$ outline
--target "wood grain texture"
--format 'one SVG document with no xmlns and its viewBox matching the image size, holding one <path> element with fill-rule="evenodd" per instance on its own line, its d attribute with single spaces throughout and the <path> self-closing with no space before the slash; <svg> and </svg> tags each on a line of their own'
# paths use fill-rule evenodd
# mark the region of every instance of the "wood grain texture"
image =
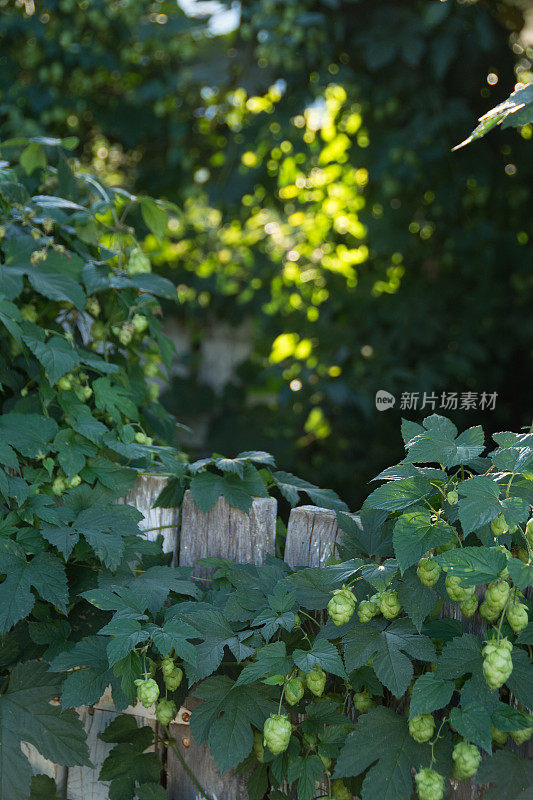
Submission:
<svg viewBox="0 0 533 800">
<path fill-rule="evenodd" d="M 34 775 L 43 774 L 55 780 L 58 794 L 62 796 L 66 797 L 66 790 L 68 774 L 68 767 L 57 765 L 42 756 L 36 748 L 31 744 L 27 742 L 22 742 L 21 747 L 22 751 L 28 759 Z"/>
<path fill-rule="evenodd" d="M 186 491 L 183 503 L 179 558 L 180 566 L 194 566 L 194 575 L 207 577 L 212 571 L 198 564 L 199 559 L 210 556 L 232 559 L 239 563 L 248 563 L 263 564 L 267 554 L 275 552 L 275 543 L 277 504 L 275 498 L 254 498 L 250 510 L 249 515 L 229 505 L 224 498 L 219 498 L 207 514 L 200 511 L 194 502 L 191 493 Z"/>
<path fill-rule="evenodd" d="M 139 525 L 140 529 L 146 532 L 146 538 L 151 541 L 155 540 L 160 533 L 163 537 L 163 551 L 174 553 L 173 566 L 177 562 L 180 510 L 179 508 L 153 508 L 153 505 L 161 491 L 165 488 L 169 478 L 160 475 L 140 474 L 131 492 L 116 502 L 132 505 L 143 514 L 144 518 Z"/>
<path fill-rule="evenodd" d="M 173 749 L 168 748 L 167 755 L 167 792 L 169 800 L 218 800 L 247 800 L 248 796 L 246 789 L 246 776 L 238 776 L 230 771 L 221 776 L 206 744 L 200 745 L 196 743 L 189 726 L 172 724 L 170 728 L 170 732 L 188 766 L 194 774 L 205 791 L 205 795 L 201 794 L 198 788 L 186 772 Z M 193 709 L 198 706 L 200 701 L 193 697 L 188 697 L 184 703 L 188 708 Z"/>
<path fill-rule="evenodd" d="M 285 550 L 285 560 L 291 567 L 302 566 L 324 566 L 329 556 L 336 553 L 336 545 L 341 533 L 337 524 L 336 512 L 331 510 L 312 506 L 300 506 L 291 510 L 287 531 Z"/>
</svg>

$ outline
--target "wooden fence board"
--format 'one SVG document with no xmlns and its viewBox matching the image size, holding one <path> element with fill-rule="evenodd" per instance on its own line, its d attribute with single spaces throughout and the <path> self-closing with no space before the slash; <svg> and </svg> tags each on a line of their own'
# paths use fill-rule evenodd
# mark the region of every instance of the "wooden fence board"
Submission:
<svg viewBox="0 0 533 800">
<path fill-rule="evenodd" d="M 179 562 L 180 566 L 193 566 L 195 575 L 202 576 L 209 575 L 211 571 L 204 567 L 198 565 L 199 559 L 209 556 L 232 559 L 237 562 L 259 564 L 264 563 L 267 553 L 275 553 L 275 545 L 277 505 L 275 498 L 254 498 L 250 510 L 249 515 L 229 505 L 221 496 L 207 514 L 200 511 L 194 502 L 191 494 L 188 490 L 184 496 L 181 528 Z"/>
<path fill-rule="evenodd" d="M 158 475 L 140 474 L 134 487 L 129 494 L 122 498 L 118 502 L 134 506 L 143 514 L 144 518 L 139 525 L 140 529 L 145 532 L 146 538 L 152 541 L 156 539 L 160 533 L 163 538 L 163 551 L 174 553 L 173 565 L 177 565 L 177 556 L 178 552 L 180 508 L 153 508 L 154 503 L 160 493 L 165 487 L 168 481 L 166 476 Z"/>
<path fill-rule="evenodd" d="M 336 545 L 342 533 L 337 526 L 336 511 L 312 506 L 300 506 L 291 510 L 288 525 L 285 552 L 285 560 L 291 567 L 300 566 L 323 566 L 329 557 L 336 554 Z"/>
</svg>

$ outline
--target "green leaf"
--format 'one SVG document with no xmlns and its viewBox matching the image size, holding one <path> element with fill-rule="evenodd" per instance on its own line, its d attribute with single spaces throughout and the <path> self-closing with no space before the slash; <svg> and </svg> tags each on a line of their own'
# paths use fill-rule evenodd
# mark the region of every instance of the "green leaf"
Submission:
<svg viewBox="0 0 533 800">
<path fill-rule="evenodd" d="M 51 778 L 43 774 L 34 775 L 31 780 L 31 788 L 29 800 L 62 800 L 57 793 L 57 787 L 55 781 Z"/>
<path fill-rule="evenodd" d="M 65 556 L 64 557 L 67 561 L 79 538 L 79 533 L 66 525 L 55 525 L 43 524 L 40 529 L 41 536 Z"/>
<path fill-rule="evenodd" d="M 136 784 L 158 784 L 162 765 L 157 755 L 153 752 L 144 752 L 153 745 L 154 731 L 148 726 L 138 727 L 134 717 L 124 715 L 116 718 L 100 736 L 104 742 L 118 742 L 108 755 L 102 766 L 99 777 L 100 781 L 111 781 L 109 800 L 125 800 L 125 798 L 133 798 L 136 794 Z"/>
<path fill-rule="evenodd" d="M 72 649 L 55 657 L 51 663 L 51 669 L 56 672 L 82 667 L 81 669 L 76 669 L 68 675 L 62 686 L 61 699 L 63 708 L 74 708 L 81 705 L 89 706 L 95 703 L 100 699 L 108 685 L 112 683 L 114 695 L 118 685 L 117 679 L 109 666 L 106 650 L 106 641 L 104 637 L 96 636 L 88 636 L 76 643 Z"/>
<path fill-rule="evenodd" d="M 498 548 L 471 546 L 448 551 L 435 557 L 443 570 L 457 577 L 462 578 L 464 586 L 471 586 L 492 581 L 498 577 L 507 564 L 507 560 L 504 553 Z"/>
<path fill-rule="evenodd" d="M 378 707 L 360 716 L 353 732 L 349 735 L 337 761 L 334 777 L 339 778 L 358 776 L 367 770 L 363 780 L 361 796 L 363 800 L 375 800 L 380 797 L 389 800 L 404 800 L 412 796 L 413 789 L 411 771 L 413 767 L 419 768 L 421 764 L 429 763 L 430 755 L 430 746 L 416 743 L 410 735 L 406 718 L 398 715 L 388 708 Z M 446 741 L 441 743 L 441 748 L 435 748 L 436 762 L 433 767 L 442 774 L 449 774 L 449 746 L 445 749 Z"/>
<path fill-rule="evenodd" d="M 533 566 L 525 564 L 519 559 L 511 557 L 507 562 L 510 577 L 514 584 L 520 589 L 524 590 L 533 585 Z"/>
<path fill-rule="evenodd" d="M 287 773 L 287 778 L 289 782 L 297 782 L 297 795 L 300 800 L 311 800 L 315 795 L 315 785 L 322 777 L 324 770 L 323 763 L 318 755 L 311 755 L 306 757 L 299 755 L 295 755 L 290 758 Z"/>
<path fill-rule="evenodd" d="M 521 631 L 516 640 L 516 643 L 531 645 L 533 644 L 533 620 L 530 620 L 525 628 Z"/>
<path fill-rule="evenodd" d="M 434 521 L 435 516 L 429 509 L 422 507 L 415 507 L 401 515 L 394 526 L 393 541 L 395 554 L 401 569 L 402 573 L 409 567 L 418 562 L 425 553 L 435 547 L 448 543 L 454 535 L 454 528 L 443 521 Z"/>
<path fill-rule="evenodd" d="M 79 363 L 79 358 L 77 353 L 69 342 L 64 338 L 60 336 L 51 336 L 46 342 L 42 342 L 34 338 L 27 336 L 23 336 L 23 340 L 42 365 L 51 384 L 55 384 L 57 380 L 68 372 Z"/>
<path fill-rule="evenodd" d="M 492 724 L 501 731 L 508 732 L 524 729 L 533 726 L 533 721 L 528 714 L 502 702 L 500 702 L 492 714 Z"/>
<path fill-rule="evenodd" d="M 482 646 L 479 637 L 473 634 L 466 634 L 454 638 L 445 644 L 441 654 L 437 662 L 437 676 L 447 679 L 453 679 L 458 678 L 468 673 L 480 673 L 482 666 Z"/>
<path fill-rule="evenodd" d="M 141 199 L 141 209 L 143 220 L 151 232 L 159 239 L 163 238 L 167 229 L 168 217 L 166 210 L 154 200 L 148 196 Z"/>
<path fill-rule="evenodd" d="M 50 673 L 46 664 L 37 662 L 25 662 L 15 666 L 11 673 L 7 690 L 0 697 L 0 800 L 27 800 L 30 789 L 32 770 L 20 747 L 21 741 L 27 741 L 34 745 L 43 756 L 58 764 L 90 766 L 83 727 L 75 711 L 63 711 L 49 702 L 58 694 L 58 678 Z"/>
<path fill-rule="evenodd" d="M 220 496 L 224 496 L 229 504 L 247 513 L 251 506 L 253 497 L 268 497 L 268 492 L 256 468 L 249 463 L 244 465 L 242 478 L 236 473 L 227 473 L 220 475 L 210 472 L 202 472 L 194 476 L 191 481 L 190 488 L 194 501 L 200 510 L 207 513 L 217 501 Z"/>
<path fill-rule="evenodd" d="M 344 665 L 337 649 L 332 643 L 324 639 L 316 639 L 313 643 L 311 650 L 307 651 L 296 649 L 293 654 L 294 663 L 307 674 L 317 664 L 324 669 L 325 672 L 344 677 L 345 673 Z"/>
<path fill-rule="evenodd" d="M 512 653 L 513 670 L 510 676 L 506 682 L 507 687 L 514 694 L 516 698 L 528 708 L 533 710 L 533 665 L 526 651 L 515 646 Z"/>
<path fill-rule="evenodd" d="M 20 156 L 20 163 L 26 174 L 26 175 L 30 175 L 38 168 L 43 168 L 47 166 L 47 159 L 43 147 L 39 144 L 35 142 L 31 142 L 22 152 Z"/>
<path fill-rule="evenodd" d="M 130 283 L 141 291 L 172 300 L 176 299 L 176 288 L 171 281 L 159 275 L 148 273 L 135 274 L 130 277 Z M 158 337 L 160 346 L 161 346 L 161 337 Z"/>
<path fill-rule="evenodd" d="M 450 722 L 460 735 L 467 740 L 480 747 L 490 754 L 492 751 L 491 728 L 491 713 L 487 708 L 482 706 L 477 703 L 471 703 L 462 708 L 452 708 L 450 714 Z"/>
<path fill-rule="evenodd" d="M 449 468 L 467 463 L 481 454 L 484 448 L 484 437 L 482 428 L 478 426 L 468 429 L 458 436 L 456 427 L 450 420 L 435 414 L 423 420 L 425 430 L 417 432 L 406 444 L 408 451 L 407 461 L 421 463 L 437 463 Z"/>
<path fill-rule="evenodd" d="M 363 666 L 372 657 L 373 668 L 380 681 L 398 698 L 404 695 L 411 681 L 414 673 L 411 658 L 423 661 L 434 661 L 436 657 L 434 647 L 430 639 L 424 635 L 418 634 L 410 621 L 404 618 L 392 622 L 386 630 L 381 630 L 370 623 L 353 628 L 344 637 L 344 649 L 346 668 L 348 672 Z"/>
<path fill-rule="evenodd" d="M 131 619 L 114 618 L 112 621 L 99 630 L 99 635 L 109 636 L 113 637 L 107 642 L 107 654 L 110 667 L 126 657 L 139 643 L 145 642 L 150 638 L 150 634 L 147 629 L 142 627 L 139 621 Z"/>
<path fill-rule="evenodd" d="M 59 301 L 67 301 L 73 304 L 78 310 L 83 311 L 86 301 L 86 297 L 85 293 L 77 280 L 55 269 L 53 265 L 48 266 L 47 262 L 43 262 L 35 268 L 28 272 L 28 279 L 34 289 L 48 299 Z"/>
<path fill-rule="evenodd" d="M 363 578 L 372 586 L 379 591 L 385 589 L 396 575 L 398 571 L 398 562 L 394 559 L 387 559 L 381 564 L 372 563 L 366 564 L 361 568 L 360 572 Z"/>
<path fill-rule="evenodd" d="M 351 554 L 355 552 L 370 556 L 387 556 L 392 555 L 392 547 L 390 526 L 385 524 L 389 512 L 364 508 L 356 518 L 341 512 L 337 512 L 337 523 L 340 529 L 346 534 L 342 540 L 342 546 Z"/>
<path fill-rule="evenodd" d="M 406 572 L 403 579 L 399 583 L 397 590 L 398 598 L 402 606 L 413 623 L 418 632 L 420 632 L 424 621 L 435 606 L 437 601 L 438 597 L 435 591 L 421 583 L 416 573 L 416 568 L 412 567 Z"/>
<path fill-rule="evenodd" d="M 207 741 L 211 752 L 221 773 L 241 762 L 251 750 L 253 742 L 252 725 L 261 731 L 268 716 L 277 710 L 277 704 L 273 698 L 273 689 L 262 684 L 250 686 L 236 686 L 229 677 L 221 675 L 206 679 L 195 691 L 195 695 L 205 702 L 193 711 L 191 719 L 191 728 L 196 741 L 201 744 Z"/>
<path fill-rule="evenodd" d="M 47 445 L 54 437 L 58 430 L 57 423 L 51 418 L 32 413 L 22 414 L 12 412 L 1 414 L 0 419 L 0 439 L 14 448 L 24 456 L 31 458 L 37 457 L 40 451 L 46 453 L 49 449 Z"/>
<path fill-rule="evenodd" d="M 305 493 L 314 504 L 320 507 L 331 509 L 337 511 L 348 511 L 348 507 L 338 496 L 332 489 L 321 489 L 315 485 L 297 477 L 288 472 L 278 471 L 271 474 L 280 492 L 292 506 L 296 505 L 299 501 L 301 493 Z"/>
<path fill-rule="evenodd" d="M 533 120 L 533 88 L 532 84 L 526 84 L 513 91 L 507 99 L 493 108 L 479 119 L 479 123 L 467 139 L 455 146 L 453 150 L 459 149 L 484 136 L 497 125 L 501 124 L 502 128 L 511 127 L 522 127 Z"/>
<path fill-rule="evenodd" d="M 9 540 L 0 542 L 0 574 L 6 574 L 5 580 L 0 584 L 0 634 L 5 634 L 18 622 L 30 613 L 35 603 L 35 597 L 31 591 L 32 586 L 43 599 L 55 605 L 65 613 L 68 596 L 67 582 L 64 567 L 60 560 L 50 553 L 41 552 L 28 561 L 22 549 Z"/>
<path fill-rule="evenodd" d="M 96 407 L 108 413 L 117 422 L 121 422 L 121 414 L 125 414 L 131 420 L 138 420 L 138 414 L 136 406 L 125 389 L 119 385 L 111 382 L 110 378 L 103 377 L 93 381 L 92 385 Z"/>
<path fill-rule="evenodd" d="M 426 714 L 445 707 L 449 703 L 455 688 L 454 681 L 437 676 L 434 672 L 429 672 L 420 676 L 414 684 L 409 709 L 409 717 L 410 719 L 421 714 Z"/>
<path fill-rule="evenodd" d="M 213 606 L 206 603 L 181 603 L 177 608 L 179 617 L 199 631 L 203 641 L 196 646 L 198 667 L 189 666 L 187 672 L 192 681 L 196 681 L 206 677 L 216 670 L 222 660 L 225 646 L 229 648 L 239 663 L 254 653 L 254 649 L 242 644 L 242 639 L 249 637 L 249 632 L 245 631 L 240 634 L 233 631 L 223 614 Z"/>
<path fill-rule="evenodd" d="M 168 796 L 166 792 L 160 784 L 154 783 L 145 783 L 137 788 L 136 795 L 138 800 L 167 800 Z"/>
<path fill-rule="evenodd" d="M 425 478 L 420 476 L 391 481 L 379 487 L 368 496 L 364 504 L 364 508 L 369 508 L 396 511 L 402 510 L 414 505 L 432 494 L 435 490 L 431 483 Z"/>
<path fill-rule="evenodd" d="M 523 760 L 508 750 L 499 750 L 491 757 L 483 761 L 476 775 L 476 783 L 495 784 L 485 791 L 485 800 L 529 800 L 533 795 L 533 762 L 529 760 Z"/>
<path fill-rule="evenodd" d="M 503 510 L 499 500 L 501 488 L 494 480 L 485 476 L 475 476 L 459 484 L 457 490 L 461 496 L 458 505 L 459 518 L 465 535 L 480 528 L 493 520 Z"/>
<path fill-rule="evenodd" d="M 291 667 L 291 661 L 287 656 L 285 643 L 281 641 L 277 641 L 266 645 L 257 651 L 255 661 L 245 666 L 237 679 L 235 686 L 249 684 L 259 680 L 266 675 L 275 675 L 279 674 L 284 675 L 288 673 Z"/>
</svg>

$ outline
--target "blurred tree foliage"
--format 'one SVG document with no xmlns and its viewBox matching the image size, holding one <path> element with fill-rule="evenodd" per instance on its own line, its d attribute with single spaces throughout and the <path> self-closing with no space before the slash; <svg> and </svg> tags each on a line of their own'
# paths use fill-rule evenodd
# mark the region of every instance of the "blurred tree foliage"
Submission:
<svg viewBox="0 0 533 800">
<path fill-rule="evenodd" d="M 401 392 L 499 392 L 495 412 L 447 411 L 459 425 L 483 423 L 488 430 L 530 424 L 532 407 L 531 228 L 531 127 L 498 133 L 456 154 L 450 150 L 470 132 L 473 120 L 511 92 L 515 79 L 530 80 L 530 61 L 516 34 L 522 24 L 519 10 L 503 4 L 428 0 L 245 0 L 235 29 L 215 36 L 209 16 L 187 16 L 175 3 L 134 0 L 0 0 L 0 136 L 43 133 L 79 136 L 81 162 L 109 180 L 171 199 L 181 209 L 160 240 L 147 232 L 145 246 L 161 272 L 171 271 L 181 298 L 181 316 L 195 345 L 187 363 L 188 377 L 177 378 L 166 399 L 180 419 L 203 409 L 211 411 L 207 448 L 228 452 L 253 448 L 272 450 L 284 467 L 336 488 L 355 504 L 367 479 L 400 452 L 398 428 Z M 202 331 L 212 319 L 253 320 L 253 352 L 221 394 L 215 397 L 197 378 Z M 394 410 L 376 412 L 374 393 L 383 388 L 398 396 Z"/>
</svg>

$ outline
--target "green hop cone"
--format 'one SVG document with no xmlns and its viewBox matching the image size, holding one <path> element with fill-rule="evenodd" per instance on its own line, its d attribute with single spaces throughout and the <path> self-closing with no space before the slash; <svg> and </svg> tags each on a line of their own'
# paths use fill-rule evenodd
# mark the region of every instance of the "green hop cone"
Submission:
<svg viewBox="0 0 533 800">
<path fill-rule="evenodd" d="M 452 490 L 447 493 L 446 499 L 449 504 L 453 506 L 457 504 L 459 499 L 459 496 L 457 492 L 458 491 Z"/>
<path fill-rule="evenodd" d="M 332 797 L 336 800 L 351 800 L 352 794 L 341 779 L 335 779 L 331 785 Z"/>
<path fill-rule="evenodd" d="M 479 612 L 482 617 L 488 622 L 492 624 L 496 622 L 500 615 L 500 611 L 493 608 L 486 600 L 479 606 Z"/>
<path fill-rule="evenodd" d="M 509 527 L 502 513 L 500 513 L 496 518 L 492 520 L 491 525 L 491 529 L 495 537 L 502 535 L 508 532 Z"/>
<path fill-rule="evenodd" d="M 496 640 L 488 642 L 483 649 L 483 673 L 486 681 L 491 689 L 498 689 L 506 682 L 513 670 L 513 664 L 511 655 L 512 649 L 512 644 L 505 638 L 498 643 Z"/>
<path fill-rule="evenodd" d="M 169 691 L 175 691 L 180 685 L 182 681 L 183 677 L 183 673 L 182 668 L 176 667 L 168 674 L 163 674 L 163 678 L 165 685 Z"/>
<path fill-rule="evenodd" d="M 172 701 L 167 699 L 162 699 L 156 704 L 155 714 L 157 721 L 167 727 L 175 717 L 177 712 L 176 704 Z"/>
<path fill-rule="evenodd" d="M 263 736 L 257 729 L 254 733 L 253 750 L 258 762 L 263 764 L 264 756 L 264 749 Z"/>
<path fill-rule="evenodd" d="M 422 558 L 419 563 L 417 569 L 417 575 L 422 584 L 431 588 L 437 583 L 441 572 L 441 566 L 432 558 Z"/>
<path fill-rule="evenodd" d="M 510 591 L 510 587 L 506 580 L 498 580 L 490 583 L 487 587 L 485 595 L 485 600 L 492 608 L 501 612 L 507 603 Z"/>
<path fill-rule="evenodd" d="M 135 332 L 140 333 L 144 332 L 148 327 L 149 323 L 147 318 L 143 315 L 139 314 L 135 314 L 132 320 L 132 323 L 134 327 Z"/>
<path fill-rule="evenodd" d="M 401 612 L 401 605 L 399 601 L 395 590 L 390 589 L 381 593 L 380 602 L 380 608 L 381 612 L 386 619 L 394 619 Z"/>
<path fill-rule="evenodd" d="M 478 607 L 478 598 L 475 594 L 468 597 L 460 603 L 460 608 L 462 615 L 468 618 L 472 617 L 475 613 Z"/>
<path fill-rule="evenodd" d="M 431 769 L 426 768 L 422 768 L 415 776 L 416 787 L 419 800 L 441 800 L 444 796 L 445 782 L 443 776 Z"/>
<path fill-rule="evenodd" d="M 527 625 L 529 620 L 528 615 L 528 609 L 526 605 L 518 602 L 514 602 L 507 607 L 506 616 L 509 624 L 515 633 L 518 633 L 524 629 Z"/>
<path fill-rule="evenodd" d="M 292 706 L 301 700 L 304 694 L 304 684 L 302 679 L 298 677 L 289 680 L 286 686 L 284 696 L 288 704 Z"/>
<path fill-rule="evenodd" d="M 129 322 L 124 322 L 120 328 L 118 336 L 120 343 L 124 346 L 129 345 L 132 341 L 135 330 L 133 324 Z"/>
<path fill-rule="evenodd" d="M 532 726 L 510 732 L 510 736 L 517 745 L 521 745 L 528 741 L 533 735 L 533 724 Z M 533 718 L 531 722 L 533 723 Z"/>
<path fill-rule="evenodd" d="M 264 733 L 263 743 L 274 755 L 278 755 L 287 749 L 291 737 L 292 727 L 288 717 L 284 715 L 271 714 L 264 724 L 263 735 Z"/>
<path fill-rule="evenodd" d="M 445 580 L 445 587 L 448 595 L 452 601 L 460 603 L 475 594 L 475 586 L 463 586 L 461 578 L 448 574 Z"/>
<path fill-rule="evenodd" d="M 410 735 L 417 743 L 424 743 L 429 741 L 433 735 L 435 727 L 435 723 L 431 714 L 421 714 L 410 719 L 408 725 Z"/>
<path fill-rule="evenodd" d="M 353 698 L 354 707 L 361 713 L 365 713 L 373 707 L 374 703 L 372 695 L 368 691 L 364 690 L 364 691 L 354 693 Z"/>
<path fill-rule="evenodd" d="M 173 671 L 175 667 L 174 661 L 171 657 L 167 657 L 162 660 L 161 667 L 164 676 L 170 675 Z"/>
<path fill-rule="evenodd" d="M 453 777 L 459 781 L 467 780 L 475 775 L 481 761 L 481 753 L 477 747 L 465 741 L 462 741 L 455 745 L 452 753 L 453 765 Z"/>
<path fill-rule="evenodd" d="M 137 247 L 131 250 L 126 268 L 129 274 L 147 273 L 151 271 L 151 264 L 150 259 Z"/>
<path fill-rule="evenodd" d="M 375 616 L 380 612 L 379 604 L 374 602 L 370 600 L 364 600 L 360 602 L 357 610 L 358 618 L 361 623 L 367 623 Z"/>
<path fill-rule="evenodd" d="M 327 608 L 330 617 L 336 626 L 340 626 L 349 622 L 355 610 L 356 600 L 354 594 L 348 589 L 345 588 L 333 591 L 333 596 L 329 602 Z"/>
<path fill-rule="evenodd" d="M 136 680 L 135 684 L 137 687 L 137 696 L 142 705 L 146 708 L 150 708 L 157 700 L 159 696 L 159 688 L 157 683 L 152 677 L 144 680 L 140 679 Z"/>
<path fill-rule="evenodd" d="M 306 684 L 308 688 L 317 698 L 323 694 L 326 682 L 326 674 L 322 668 L 316 664 L 306 676 Z"/>
<path fill-rule="evenodd" d="M 507 743 L 508 734 L 496 728 L 492 724 L 491 728 L 492 734 L 492 740 L 498 745 L 502 747 Z"/>
</svg>

